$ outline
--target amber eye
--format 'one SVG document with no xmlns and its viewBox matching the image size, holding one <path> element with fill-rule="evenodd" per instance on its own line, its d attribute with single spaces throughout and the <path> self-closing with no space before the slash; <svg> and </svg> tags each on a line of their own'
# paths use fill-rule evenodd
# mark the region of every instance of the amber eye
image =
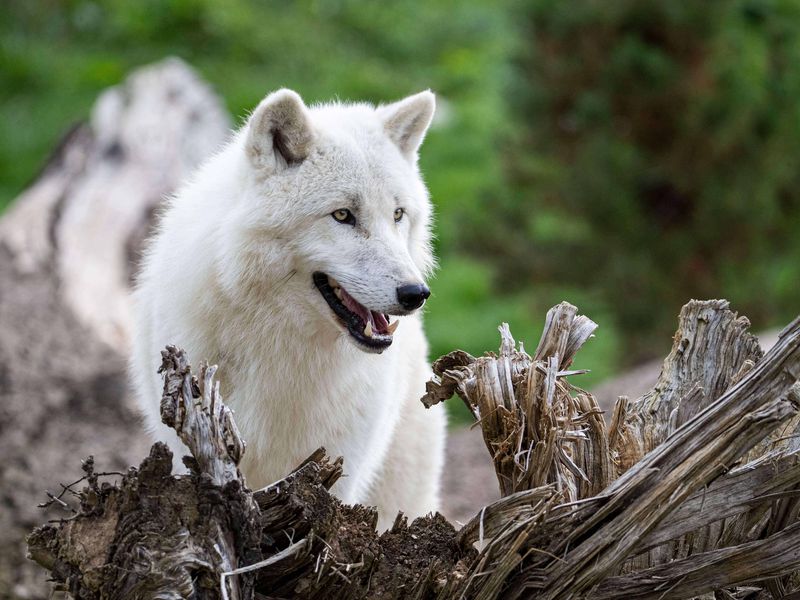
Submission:
<svg viewBox="0 0 800 600">
<path fill-rule="evenodd" d="M 404 209 L 402 208 L 396 208 L 394 212 L 394 218 L 395 222 L 398 222 L 403 218 L 404 214 Z"/>
<path fill-rule="evenodd" d="M 336 209 L 331 215 L 336 221 L 344 224 L 355 225 L 355 218 L 351 211 L 347 209 Z"/>
</svg>

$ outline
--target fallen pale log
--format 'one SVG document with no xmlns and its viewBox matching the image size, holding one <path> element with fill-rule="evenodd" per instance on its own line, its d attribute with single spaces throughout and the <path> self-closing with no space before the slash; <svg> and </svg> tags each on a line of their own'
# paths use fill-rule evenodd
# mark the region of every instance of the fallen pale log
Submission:
<svg viewBox="0 0 800 600">
<path fill-rule="evenodd" d="M 158 444 L 138 472 L 133 469 L 117 487 L 85 488 L 77 516 L 37 529 L 30 539 L 30 555 L 78 598 L 103 598 L 119 588 L 124 556 L 158 556 L 160 562 L 124 562 L 124 584 L 149 599 L 156 578 L 163 597 L 182 596 L 190 579 L 194 598 L 616 598 L 689 598 L 715 591 L 732 598 L 758 591 L 779 598 L 799 589 L 794 576 L 800 566 L 800 538 L 796 503 L 800 464 L 793 434 L 800 399 L 795 384 L 800 374 L 800 319 L 786 328 L 774 348 L 763 358 L 746 329 L 746 321 L 735 316 L 724 301 L 692 302 L 682 312 L 673 350 L 665 362 L 660 388 L 636 402 L 621 401 L 609 431 L 591 395 L 569 384 L 571 360 L 596 326 L 566 303 L 552 309 L 534 357 L 517 348 L 506 325 L 501 328 L 501 352 L 476 358 L 459 351 L 437 360 L 424 402 L 433 404 L 457 392 L 479 420 L 504 497 L 483 509 L 458 532 L 438 514 L 408 524 L 400 517 L 390 532 L 375 533 L 376 512 L 368 507 L 343 505 L 327 491 L 341 474 L 341 461 L 330 462 L 320 450 L 285 480 L 251 493 L 235 466 L 244 449 L 213 382 L 213 369 L 202 366 L 199 379 L 191 379 L 185 356 L 173 349 L 165 355 L 166 379 L 162 416 L 182 433 L 193 454 L 190 477 L 158 476 L 174 517 L 189 524 L 176 540 L 174 523 L 137 523 L 136 531 L 125 529 L 145 496 L 158 511 L 162 500 L 139 493 L 156 464 L 165 464 L 169 454 Z M 162 550 L 166 547 L 190 548 L 193 562 L 179 561 Z M 631 465 L 627 461 L 660 434 L 664 439 Z M 158 539 L 140 533 L 161 530 Z"/>
<path fill-rule="evenodd" d="M 138 411 L 128 389 L 125 367 L 129 337 L 129 290 L 135 262 L 157 205 L 223 141 L 229 132 L 230 120 L 222 103 L 188 65 L 174 58 L 135 71 L 121 83 L 102 92 L 85 122 L 78 125 L 66 135 L 34 181 L 0 216 L 0 448 L 4 463 L 0 469 L 0 597 L 47 598 L 49 587 L 40 569 L 25 559 L 25 535 L 44 518 L 37 506 L 44 486 L 54 484 L 75 467 L 78 458 L 97 453 L 108 470 L 123 470 L 146 455 L 151 442 L 141 427 Z M 61 507 L 54 505 L 47 517 L 62 516 Z"/>
</svg>

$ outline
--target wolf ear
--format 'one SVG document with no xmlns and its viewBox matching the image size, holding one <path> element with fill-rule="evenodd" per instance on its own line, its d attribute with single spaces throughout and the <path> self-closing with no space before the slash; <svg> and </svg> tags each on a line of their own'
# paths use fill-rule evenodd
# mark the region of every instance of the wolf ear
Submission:
<svg viewBox="0 0 800 600">
<path fill-rule="evenodd" d="M 307 109 L 300 96 L 292 90 L 282 89 L 268 95 L 257 107 L 250 118 L 246 140 L 246 151 L 252 162 L 258 168 L 264 168 L 275 171 L 302 162 L 309 154 L 314 137 Z"/>
<path fill-rule="evenodd" d="M 383 123 L 384 129 L 389 138 L 395 143 L 406 158 L 412 161 L 416 160 L 417 151 L 431 122 L 435 109 L 435 96 L 431 91 L 427 90 L 411 96 L 397 102 L 378 108 L 378 113 Z"/>
</svg>

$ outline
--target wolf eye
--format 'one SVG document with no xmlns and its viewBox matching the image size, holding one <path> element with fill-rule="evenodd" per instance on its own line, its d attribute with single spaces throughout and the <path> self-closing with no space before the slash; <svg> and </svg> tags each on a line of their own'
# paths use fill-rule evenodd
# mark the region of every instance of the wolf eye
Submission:
<svg viewBox="0 0 800 600">
<path fill-rule="evenodd" d="M 395 222 L 398 222 L 403 218 L 404 214 L 404 209 L 402 208 L 396 208 L 394 212 L 394 218 Z"/>
<path fill-rule="evenodd" d="M 344 224 L 355 225 L 356 220 L 354 216 L 350 210 L 346 209 L 336 209 L 331 215 L 336 221 Z"/>
</svg>

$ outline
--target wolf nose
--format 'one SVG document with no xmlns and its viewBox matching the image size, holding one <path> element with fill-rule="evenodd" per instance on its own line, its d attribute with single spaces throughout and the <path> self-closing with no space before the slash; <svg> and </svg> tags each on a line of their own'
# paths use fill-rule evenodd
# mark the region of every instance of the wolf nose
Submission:
<svg viewBox="0 0 800 600">
<path fill-rule="evenodd" d="M 420 307 L 430 295 L 430 290 L 425 284 L 411 284 L 401 286 L 397 288 L 397 295 L 400 305 L 406 310 L 411 311 Z"/>
</svg>

